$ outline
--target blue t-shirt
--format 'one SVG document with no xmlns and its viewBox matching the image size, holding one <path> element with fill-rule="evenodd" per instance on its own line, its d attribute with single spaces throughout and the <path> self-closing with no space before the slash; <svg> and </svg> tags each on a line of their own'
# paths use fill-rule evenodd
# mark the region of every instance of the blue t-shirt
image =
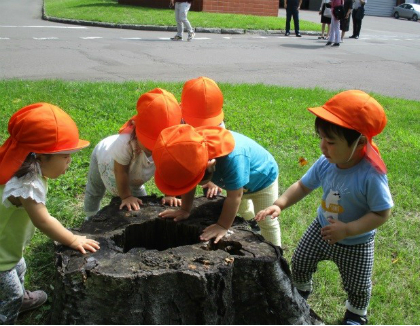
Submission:
<svg viewBox="0 0 420 326">
<path fill-rule="evenodd" d="M 340 169 L 334 164 L 329 163 L 323 154 L 307 172 L 301 179 L 302 183 L 307 187 L 311 189 L 322 187 L 323 193 L 321 204 L 318 208 L 317 213 L 317 217 L 322 227 L 329 224 L 327 218 L 330 217 L 345 223 L 351 222 L 360 218 L 369 212 L 376 212 L 385 210 L 391 208 L 394 204 L 389 190 L 387 176 L 383 174 L 378 173 L 372 165 L 365 158 L 359 163 L 353 167 L 348 169 Z M 365 243 L 368 239 L 374 235 L 376 230 L 371 231 L 360 235 L 345 238 L 339 242 L 346 245 L 351 245 Z"/>
<path fill-rule="evenodd" d="M 230 131 L 234 138 L 235 142 L 234 150 L 226 156 L 216 158 L 216 168 L 211 181 L 220 187 L 226 190 L 236 190 L 243 187 L 245 193 L 251 193 L 256 192 L 265 188 L 272 184 L 276 179 L 278 175 L 278 166 L 273 156 L 260 145 L 253 140 L 241 134 Z"/>
</svg>

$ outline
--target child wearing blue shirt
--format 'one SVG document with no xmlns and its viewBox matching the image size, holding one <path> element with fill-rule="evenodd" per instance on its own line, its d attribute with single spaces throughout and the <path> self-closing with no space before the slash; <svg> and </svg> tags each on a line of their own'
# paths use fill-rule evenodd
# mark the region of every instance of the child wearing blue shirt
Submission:
<svg viewBox="0 0 420 326">
<path fill-rule="evenodd" d="M 158 215 L 163 218 L 172 218 L 176 221 L 188 218 L 192 207 L 196 186 L 211 181 L 227 191 L 227 196 L 224 202 L 222 212 L 216 224 L 211 225 L 204 230 L 199 239 L 206 241 L 215 238 L 216 243 L 225 235 L 232 224 L 237 213 L 242 197 L 246 197 L 252 200 L 257 210 L 261 209 L 274 201 L 278 195 L 278 166 L 271 154 L 253 140 L 241 134 L 224 129 L 220 127 L 210 126 L 195 128 L 189 125 L 179 125 L 162 130 L 153 150 L 153 158 L 156 166 L 155 181 L 158 188 L 168 194 L 175 195 L 182 195 L 181 210 L 166 210 Z M 280 226 L 277 219 L 268 219 L 259 222 L 262 236 L 276 245 L 281 246 L 280 231 Z"/>
<path fill-rule="evenodd" d="M 312 275 L 316 271 L 318 262 L 325 260 L 331 260 L 337 265 L 342 279 L 344 288 L 348 295 L 344 324 L 353 325 L 367 324 L 366 314 L 371 294 L 372 284 L 371 280 L 374 252 L 374 238 L 376 229 L 388 220 L 393 203 L 386 174 L 386 167 L 372 138 L 383 130 L 387 120 L 382 106 L 374 99 L 363 91 L 351 90 L 337 94 L 321 107 L 308 109 L 317 116 L 314 128 L 320 137 L 321 156 L 301 179 L 288 188 L 272 205 L 257 214 L 256 220 L 264 220 L 267 215 L 277 218 L 281 211 L 301 200 L 313 190 L 319 187 L 323 189 L 321 204 L 318 208 L 316 217 L 302 237 L 292 258 L 292 275 L 294 284 L 304 298 L 308 298 L 312 290 Z"/>
</svg>

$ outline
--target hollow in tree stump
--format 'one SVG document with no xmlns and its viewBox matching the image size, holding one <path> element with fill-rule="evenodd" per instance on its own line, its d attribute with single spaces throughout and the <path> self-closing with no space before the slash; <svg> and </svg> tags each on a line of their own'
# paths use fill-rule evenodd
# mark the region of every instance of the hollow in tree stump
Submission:
<svg viewBox="0 0 420 326">
<path fill-rule="evenodd" d="M 55 296 L 53 300 L 51 323 L 56 324 L 317 324 L 322 323 L 292 285 L 289 268 L 280 248 L 264 241 L 261 236 L 250 231 L 247 223 L 237 216 L 231 229 L 233 233 L 226 237 L 217 244 L 200 242 L 199 236 L 204 228 L 216 221 L 220 214 L 224 198 L 210 200 L 203 197 L 196 199 L 189 219 L 179 222 L 158 218 L 158 213 L 166 209 L 155 196 L 142 197 L 144 205 L 139 212 L 130 213 L 119 209 L 120 200 L 116 198 L 76 231 L 100 242 L 101 249 L 95 253 L 83 255 L 64 246 L 57 245 L 56 259 Z"/>
</svg>

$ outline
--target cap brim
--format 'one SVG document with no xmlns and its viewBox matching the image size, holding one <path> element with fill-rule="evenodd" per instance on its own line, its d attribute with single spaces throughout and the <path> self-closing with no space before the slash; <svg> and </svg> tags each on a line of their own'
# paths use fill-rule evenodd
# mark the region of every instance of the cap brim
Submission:
<svg viewBox="0 0 420 326">
<path fill-rule="evenodd" d="M 177 196 L 185 194 L 189 192 L 195 188 L 203 178 L 205 173 L 205 168 L 202 173 L 198 175 L 195 179 L 188 184 L 181 187 L 175 187 L 168 184 L 163 181 L 162 176 L 161 178 L 156 169 L 155 173 L 155 183 L 157 187 L 160 191 L 166 195 L 175 196 Z"/>
<path fill-rule="evenodd" d="M 308 108 L 309 111 L 315 115 L 325 120 L 337 125 L 350 129 L 354 129 L 354 128 L 332 113 L 324 108 L 325 107 L 317 107 L 313 108 Z"/>
<path fill-rule="evenodd" d="M 79 139 L 78 145 L 74 147 L 67 149 L 63 149 L 58 151 L 42 153 L 45 154 L 71 154 L 79 151 L 89 146 L 90 144 L 90 142 L 88 141 Z M 40 154 L 42 154 L 41 152 Z"/>
<path fill-rule="evenodd" d="M 211 126 L 219 126 L 222 122 L 224 118 L 224 112 L 222 111 L 221 113 L 214 117 L 204 119 L 200 118 L 194 117 L 183 116 L 183 120 L 188 124 L 194 127 Z"/>
</svg>

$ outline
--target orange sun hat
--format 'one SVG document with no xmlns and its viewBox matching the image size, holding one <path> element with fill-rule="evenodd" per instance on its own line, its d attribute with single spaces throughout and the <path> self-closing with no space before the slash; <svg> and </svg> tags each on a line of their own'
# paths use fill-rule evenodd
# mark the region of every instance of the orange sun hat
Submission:
<svg viewBox="0 0 420 326">
<path fill-rule="evenodd" d="M 184 124 L 171 127 L 166 129 L 161 132 L 153 150 L 153 159 L 156 167 L 155 176 L 155 182 L 157 186 L 164 194 L 174 196 L 186 194 L 197 186 L 204 176 L 208 161 L 215 158 L 227 155 L 234 150 L 235 143 L 234 138 L 230 132 L 223 128 L 214 126 L 201 127 L 196 129 L 189 125 Z"/>
<path fill-rule="evenodd" d="M 379 172 L 386 173 L 386 166 L 380 155 L 378 147 L 373 141 L 373 137 L 381 133 L 386 126 L 387 120 L 385 112 L 383 108 L 375 99 L 365 92 L 358 90 L 349 90 L 340 93 L 328 100 L 322 107 L 308 108 L 309 111 L 321 118 L 334 124 L 350 129 L 356 130 L 367 138 L 366 157 Z"/>
<path fill-rule="evenodd" d="M 160 88 L 156 88 L 141 95 L 137 102 L 137 114 L 128 120 L 120 129 L 119 133 L 130 133 L 135 125 L 136 131 L 136 135 L 141 144 L 145 146 L 147 149 L 152 150 L 157 139 L 161 131 L 166 128 L 181 123 L 181 110 L 177 100 L 172 93 Z"/>
<path fill-rule="evenodd" d="M 46 103 L 36 103 L 25 107 L 15 112 L 9 120 L 8 129 L 10 136 L 0 148 L 0 184 L 5 184 L 10 180 L 25 160 L 29 153 L 50 154 L 58 153 L 63 154 L 67 154 L 75 152 L 89 146 L 89 141 L 79 139 L 79 133 L 76 124 L 68 114 L 56 106 Z"/>
<path fill-rule="evenodd" d="M 184 85 L 182 92 L 181 99 L 182 117 L 185 123 L 192 125 L 193 127 L 208 126 L 217 126 L 221 124 L 224 118 L 223 107 L 223 95 L 216 82 L 209 78 L 205 77 L 198 77 L 198 78 L 187 81 Z"/>
</svg>

